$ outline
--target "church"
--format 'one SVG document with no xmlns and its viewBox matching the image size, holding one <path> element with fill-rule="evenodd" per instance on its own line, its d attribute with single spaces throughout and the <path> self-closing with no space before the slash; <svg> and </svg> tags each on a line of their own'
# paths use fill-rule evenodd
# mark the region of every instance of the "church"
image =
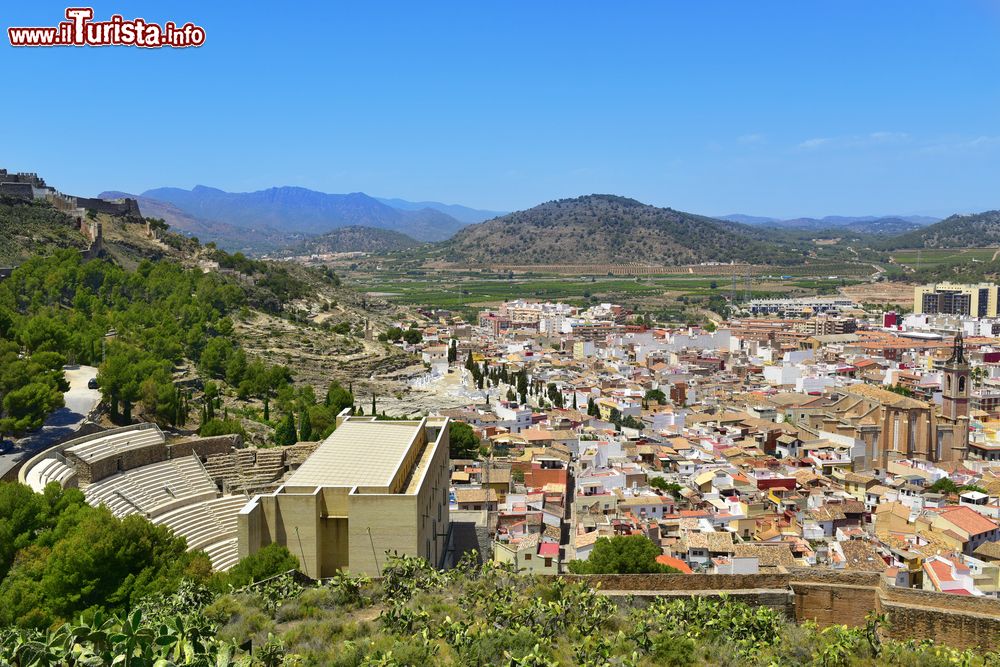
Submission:
<svg viewBox="0 0 1000 667">
<path fill-rule="evenodd" d="M 967 457 L 969 438 L 969 401 L 970 367 L 966 358 L 962 336 L 958 334 L 955 338 L 950 357 L 941 364 L 942 380 L 942 405 L 909 397 L 873 385 L 861 384 L 845 387 L 843 396 L 830 405 L 823 407 L 807 417 L 811 428 L 850 437 L 863 444 L 863 456 L 855 459 L 855 468 L 885 470 L 889 462 L 900 459 L 919 459 L 935 462 L 959 461 Z"/>
</svg>

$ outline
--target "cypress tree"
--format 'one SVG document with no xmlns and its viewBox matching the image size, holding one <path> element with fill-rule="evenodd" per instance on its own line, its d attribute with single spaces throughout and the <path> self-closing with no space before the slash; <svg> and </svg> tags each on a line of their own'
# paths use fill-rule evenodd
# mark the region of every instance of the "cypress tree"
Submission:
<svg viewBox="0 0 1000 667">
<path fill-rule="evenodd" d="M 301 414 L 300 421 L 300 440 L 305 441 L 312 441 L 312 432 L 311 421 L 308 408 L 304 407 Z"/>
<path fill-rule="evenodd" d="M 275 430 L 274 440 L 277 444 L 282 446 L 296 444 L 297 436 L 293 414 L 289 412 Z"/>
</svg>

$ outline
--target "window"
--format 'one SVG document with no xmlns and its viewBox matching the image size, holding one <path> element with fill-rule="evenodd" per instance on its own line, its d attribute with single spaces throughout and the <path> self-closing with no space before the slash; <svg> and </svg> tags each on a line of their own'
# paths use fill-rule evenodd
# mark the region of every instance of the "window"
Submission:
<svg viewBox="0 0 1000 667">
<path fill-rule="evenodd" d="M 530 561 L 531 559 L 531 554 L 529 553 L 525 553 L 524 558 L 525 561 Z"/>
</svg>

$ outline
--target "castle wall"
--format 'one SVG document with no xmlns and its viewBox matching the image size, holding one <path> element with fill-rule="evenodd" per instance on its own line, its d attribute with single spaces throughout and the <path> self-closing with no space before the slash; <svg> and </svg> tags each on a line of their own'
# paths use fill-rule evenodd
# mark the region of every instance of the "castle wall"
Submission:
<svg viewBox="0 0 1000 667">
<path fill-rule="evenodd" d="M 31 183 L 4 182 L 0 182 L 0 196 L 21 199 L 31 201 L 33 198 L 33 189 Z"/>
<path fill-rule="evenodd" d="M 116 201 L 112 201 L 92 198 L 75 197 L 76 201 L 77 207 L 102 213 L 114 216 L 134 217 L 139 218 L 141 214 L 136 200 L 128 198 Z"/>
</svg>

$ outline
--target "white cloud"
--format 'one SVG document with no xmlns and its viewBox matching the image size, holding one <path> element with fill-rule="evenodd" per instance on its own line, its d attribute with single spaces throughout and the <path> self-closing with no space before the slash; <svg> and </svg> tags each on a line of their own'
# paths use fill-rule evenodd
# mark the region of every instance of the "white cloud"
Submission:
<svg viewBox="0 0 1000 667">
<path fill-rule="evenodd" d="M 863 148 L 881 145 L 906 143 L 910 140 L 910 135 L 904 132 L 877 131 L 862 135 L 850 135 L 835 137 L 823 137 L 807 139 L 797 145 L 797 149 L 812 150 L 820 148 Z"/>
<path fill-rule="evenodd" d="M 832 144 L 835 141 L 831 138 L 811 138 L 798 144 L 798 149 L 811 150 Z"/>
</svg>

